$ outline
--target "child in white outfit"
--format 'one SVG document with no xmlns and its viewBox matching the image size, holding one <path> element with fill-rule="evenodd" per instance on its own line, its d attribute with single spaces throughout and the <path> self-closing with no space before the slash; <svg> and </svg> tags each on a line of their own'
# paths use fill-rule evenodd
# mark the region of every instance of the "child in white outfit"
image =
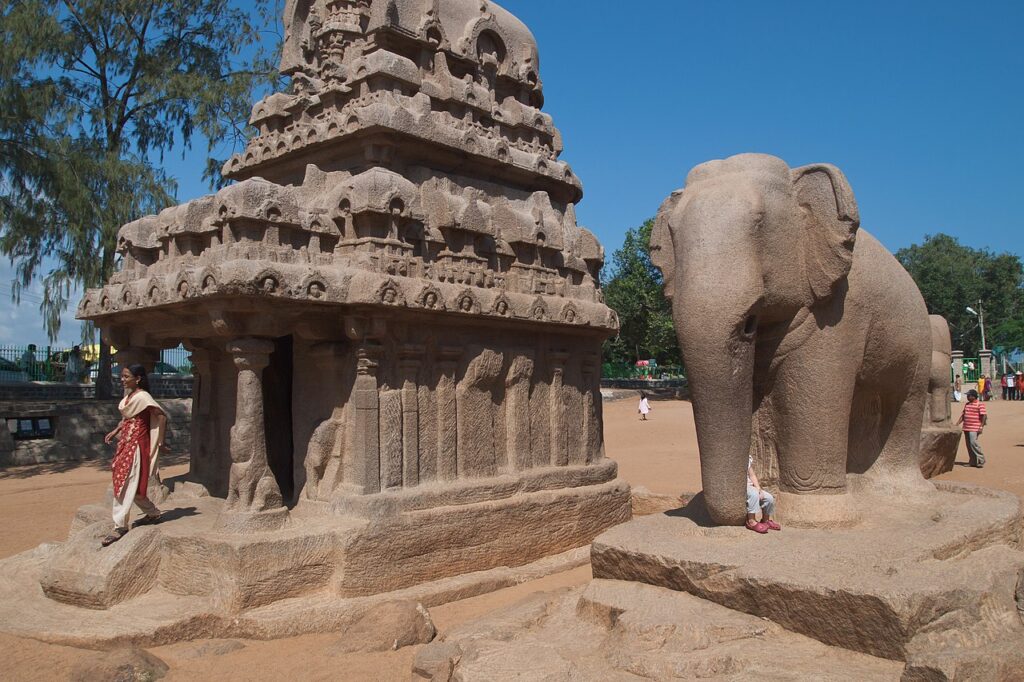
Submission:
<svg viewBox="0 0 1024 682">
<path fill-rule="evenodd" d="M 775 511 L 775 503 L 773 495 L 769 492 L 762 489 L 753 468 L 752 456 L 748 457 L 747 510 L 746 528 L 765 535 L 769 530 L 781 530 L 781 525 L 772 519 Z M 758 523 L 756 516 L 759 506 L 762 513 L 762 520 Z"/>
<path fill-rule="evenodd" d="M 649 414 L 651 410 L 647 397 L 645 393 L 641 393 L 638 411 L 641 416 L 640 419 L 646 422 L 647 418 L 647 414 Z"/>
</svg>

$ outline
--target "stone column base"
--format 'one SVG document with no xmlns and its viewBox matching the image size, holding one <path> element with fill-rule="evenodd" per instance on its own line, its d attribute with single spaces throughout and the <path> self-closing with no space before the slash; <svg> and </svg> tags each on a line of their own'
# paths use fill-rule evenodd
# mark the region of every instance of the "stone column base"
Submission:
<svg viewBox="0 0 1024 682">
<path fill-rule="evenodd" d="M 259 512 L 245 512 L 223 511 L 218 517 L 214 529 L 220 532 L 244 534 L 275 531 L 286 527 L 289 522 L 289 511 L 285 506 L 280 508 Z"/>
</svg>

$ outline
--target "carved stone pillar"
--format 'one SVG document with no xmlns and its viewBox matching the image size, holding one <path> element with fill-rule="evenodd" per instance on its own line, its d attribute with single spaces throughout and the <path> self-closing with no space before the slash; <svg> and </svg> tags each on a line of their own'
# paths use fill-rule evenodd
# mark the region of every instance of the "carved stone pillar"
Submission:
<svg viewBox="0 0 1024 682">
<path fill-rule="evenodd" d="M 525 350 L 519 353 L 512 362 L 506 378 L 505 411 L 507 460 L 514 470 L 524 470 L 532 468 L 533 464 L 531 445 L 530 411 L 530 392 L 534 370 L 534 361 L 532 352 Z"/>
<path fill-rule="evenodd" d="M 565 422 L 565 407 L 563 387 L 565 368 L 569 355 L 564 352 L 549 352 L 548 357 L 551 370 L 551 386 L 549 395 L 551 424 L 550 429 L 551 455 L 551 464 L 558 466 L 566 466 L 568 462 L 568 445 L 567 430 L 568 426 Z"/>
<path fill-rule="evenodd" d="M 599 412 L 601 402 L 599 378 L 600 374 L 599 356 L 595 353 L 589 353 L 583 357 L 581 394 L 583 413 L 583 434 L 580 451 L 570 458 L 571 464 L 585 464 L 600 458 L 601 426 Z"/>
<path fill-rule="evenodd" d="M 379 421 L 380 478 L 382 489 L 401 488 L 403 479 L 402 458 L 403 457 L 402 444 L 403 427 L 402 422 L 402 390 L 389 387 L 381 390 L 379 394 Z M 390 357 L 385 366 L 390 363 Z"/>
<path fill-rule="evenodd" d="M 228 342 L 227 351 L 232 355 L 237 372 L 236 415 L 230 438 L 230 450 L 232 461 L 227 501 L 218 526 L 240 531 L 267 530 L 280 527 L 288 517 L 279 487 L 268 465 L 264 417 L 262 373 L 269 362 L 269 355 L 274 349 L 274 343 L 266 339 L 244 338 Z"/>
<path fill-rule="evenodd" d="M 379 425 L 378 361 L 380 348 L 370 345 L 365 345 L 357 350 L 357 375 L 353 392 L 354 413 L 353 420 L 353 447 L 351 467 L 346 465 L 345 479 L 361 494 L 369 494 L 380 492 L 381 488 Z"/>
<path fill-rule="evenodd" d="M 963 384 L 966 380 L 963 376 L 963 364 L 964 352 L 961 350 L 953 350 L 951 353 L 951 365 L 953 372 L 952 380 L 955 380 L 957 376 L 960 376 Z"/>
<path fill-rule="evenodd" d="M 210 454 L 205 447 L 205 433 L 210 411 L 211 373 L 211 360 L 209 351 L 202 348 L 189 346 L 193 377 L 192 392 L 192 414 L 190 424 L 190 478 L 205 483 L 206 471 Z"/>
<path fill-rule="evenodd" d="M 493 476 L 497 474 L 498 460 L 495 444 L 495 429 L 505 426 L 498 421 L 493 395 L 501 376 L 504 363 L 503 354 L 492 349 L 474 345 L 468 349 L 470 358 L 459 378 L 456 390 L 458 421 L 458 477 L 463 478 L 473 478 Z"/>
<path fill-rule="evenodd" d="M 439 352 L 439 358 L 437 364 L 439 375 L 437 383 L 437 416 L 438 424 L 436 472 L 438 480 L 445 481 L 457 480 L 458 474 L 457 450 L 458 446 L 458 421 L 455 377 L 459 361 L 463 353 L 462 347 L 442 347 Z"/>
<path fill-rule="evenodd" d="M 402 439 L 403 487 L 408 488 L 419 484 L 420 477 L 419 466 L 419 413 L 417 379 L 425 349 L 419 345 L 408 345 L 401 350 L 400 367 L 403 384 L 401 397 L 402 415 Z"/>
</svg>

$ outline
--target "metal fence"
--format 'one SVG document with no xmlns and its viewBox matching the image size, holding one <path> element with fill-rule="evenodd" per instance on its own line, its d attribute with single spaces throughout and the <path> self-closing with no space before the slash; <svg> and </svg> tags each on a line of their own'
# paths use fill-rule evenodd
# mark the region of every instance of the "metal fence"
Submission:
<svg viewBox="0 0 1024 682">
<path fill-rule="evenodd" d="M 97 377 L 98 367 L 99 348 L 97 344 L 80 346 L 81 359 L 81 373 L 78 379 L 67 376 L 67 366 L 72 348 L 68 347 L 26 345 L 28 346 L 0 345 L 0 382 L 39 381 L 75 383 L 93 383 Z M 159 363 L 150 370 L 155 374 L 189 376 L 193 373 L 189 352 L 183 346 L 162 350 Z"/>
<path fill-rule="evenodd" d="M 972 383 L 976 382 L 982 373 L 981 363 L 979 358 L 963 358 L 961 370 L 959 373 L 963 383 Z"/>
<path fill-rule="evenodd" d="M 602 378 L 609 379 L 646 379 L 650 380 L 665 379 L 673 379 L 686 377 L 683 366 L 656 365 L 650 366 L 638 366 L 626 364 L 603 363 L 602 368 Z"/>
</svg>

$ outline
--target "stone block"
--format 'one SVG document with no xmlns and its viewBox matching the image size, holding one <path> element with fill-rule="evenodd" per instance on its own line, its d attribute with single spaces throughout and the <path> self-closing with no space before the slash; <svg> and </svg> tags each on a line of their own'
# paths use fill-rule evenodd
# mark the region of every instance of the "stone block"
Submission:
<svg viewBox="0 0 1024 682">
<path fill-rule="evenodd" d="M 52 554 L 46 565 L 40 581 L 44 594 L 51 599 L 70 605 L 94 609 L 105 609 L 147 592 L 155 584 L 160 562 L 159 530 L 153 528 L 143 528 L 130 532 L 119 541 L 107 547 L 102 547 L 100 541 L 110 530 L 110 522 L 98 522 L 77 533 Z"/>
<path fill-rule="evenodd" d="M 513 606 L 459 626 L 419 651 L 413 666 L 414 679 L 446 680 L 507 679 L 563 680 L 726 679 L 896 680 L 900 664 L 826 646 L 812 639 L 789 632 L 771 621 L 736 612 L 686 594 L 634 582 L 594 580 L 584 587 L 533 596 Z M 780 675 L 780 652 L 784 652 L 785 673 Z"/>
<path fill-rule="evenodd" d="M 336 586 L 341 595 L 358 596 L 389 591 L 444 577 L 502 566 L 516 566 L 585 545 L 605 529 L 627 521 L 630 516 L 629 485 L 617 480 L 600 485 L 520 494 L 507 499 L 409 512 L 395 519 L 381 520 L 342 540 L 344 564 Z M 387 570 L 381 570 L 380 561 L 387 561 Z"/>
<path fill-rule="evenodd" d="M 336 570 L 337 562 L 335 533 L 328 530 L 311 528 L 304 530 L 291 529 L 272 533 L 263 533 L 240 536 L 215 533 L 167 535 L 164 540 L 159 581 L 160 588 L 174 594 L 206 597 L 215 604 L 218 611 L 228 614 L 311 593 L 324 588 Z"/>
<path fill-rule="evenodd" d="M 953 470 L 962 430 L 956 425 L 936 426 L 927 426 L 922 430 L 919 461 L 922 474 L 928 479 Z"/>
<path fill-rule="evenodd" d="M 436 636 L 436 629 L 427 610 L 419 603 L 412 601 L 386 601 L 370 608 L 347 627 L 337 643 L 329 647 L 329 651 L 334 654 L 345 654 L 360 651 L 380 651 L 397 650 L 411 645 L 428 643 Z"/>
<path fill-rule="evenodd" d="M 860 499 L 872 512 L 859 527 L 832 531 L 786 528 L 763 537 L 740 527 L 715 527 L 702 522 L 699 515 L 656 515 L 638 519 L 605 532 L 591 545 L 594 577 L 643 582 L 686 592 L 742 612 L 770 619 L 787 628 L 829 644 L 886 658 L 905 661 L 960 648 L 983 648 L 1003 638 L 1024 643 L 1024 626 L 1018 616 L 1014 593 L 1024 561 L 1020 546 L 1020 499 L 1013 495 L 967 486 L 945 486 L 924 504 L 904 504 L 894 499 Z"/>
</svg>

